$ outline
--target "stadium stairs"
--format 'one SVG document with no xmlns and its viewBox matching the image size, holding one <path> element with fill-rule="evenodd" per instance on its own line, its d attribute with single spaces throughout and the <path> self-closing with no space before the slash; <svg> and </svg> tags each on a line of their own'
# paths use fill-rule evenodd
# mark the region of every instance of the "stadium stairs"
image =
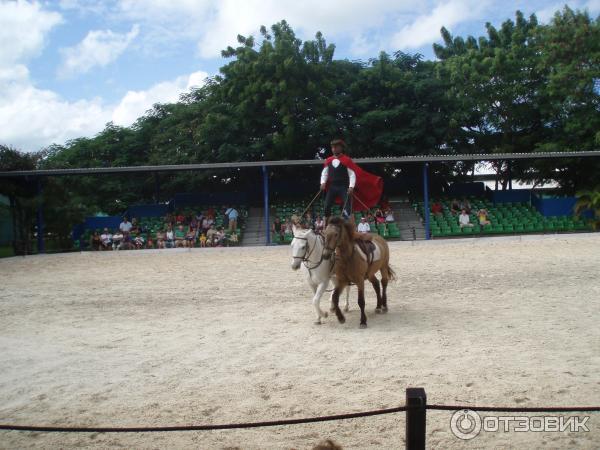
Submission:
<svg viewBox="0 0 600 450">
<path fill-rule="evenodd" d="M 265 246 L 266 238 L 264 227 L 264 208 L 251 207 L 249 211 L 249 214 L 246 220 L 246 226 L 243 238 L 241 244 L 243 246 Z"/>
<path fill-rule="evenodd" d="M 417 213 L 409 200 L 405 198 L 397 198 L 395 199 L 390 199 L 390 206 L 392 207 L 398 228 L 400 231 L 400 240 L 421 240 L 425 239 L 425 231 L 422 219 Z"/>
</svg>

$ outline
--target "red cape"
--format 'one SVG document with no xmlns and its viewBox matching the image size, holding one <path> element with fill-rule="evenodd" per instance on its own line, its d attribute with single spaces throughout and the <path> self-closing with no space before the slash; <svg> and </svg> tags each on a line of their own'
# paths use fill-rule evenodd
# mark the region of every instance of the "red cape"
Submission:
<svg viewBox="0 0 600 450">
<path fill-rule="evenodd" d="M 357 165 L 346 155 L 343 154 L 337 157 L 344 166 L 353 170 L 356 175 L 356 182 L 354 190 L 353 207 L 353 211 L 362 211 L 375 206 L 380 200 L 383 190 L 383 181 L 381 177 L 372 174 L 362 169 Z M 325 160 L 324 166 L 328 166 L 336 156 L 331 156 Z M 342 204 L 341 198 L 337 197 L 336 203 Z M 329 177 L 327 189 L 329 187 Z"/>
</svg>

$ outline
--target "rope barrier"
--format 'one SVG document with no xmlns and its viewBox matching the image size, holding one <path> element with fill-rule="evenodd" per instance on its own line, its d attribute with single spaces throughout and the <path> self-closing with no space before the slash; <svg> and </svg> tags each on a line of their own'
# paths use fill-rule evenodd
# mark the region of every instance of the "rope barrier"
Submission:
<svg viewBox="0 0 600 450">
<path fill-rule="evenodd" d="M 320 422 L 343 420 L 417 410 L 422 408 L 412 406 L 402 406 L 398 407 L 361 412 L 305 418 L 255 422 L 206 425 L 191 425 L 148 427 L 73 427 L 18 425 L 0 424 L 0 430 L 42 432 L 77 433 L 134 433 L 157 432 L 190 431 L 202 431 L 255 428 L 302 424 Z M 540 407 L 500 407 L 465 405 L 445 405 L 427 404 L 424 409 L 429 410 L 454 411 L 469 409 L 474 411 L 497 412 L 540 413 L 579 412 L 600 412 L 600 406 Z"/>
</svg>

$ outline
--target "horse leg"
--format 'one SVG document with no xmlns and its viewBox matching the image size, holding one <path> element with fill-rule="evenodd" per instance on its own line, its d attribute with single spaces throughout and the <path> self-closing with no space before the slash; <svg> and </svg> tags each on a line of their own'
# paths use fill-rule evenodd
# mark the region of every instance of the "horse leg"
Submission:
<svg viewBox="0 0 600 450">
<path fill-rule="evenodd" d="M 386 268 L 381 270 L 381 274 L 382 276 L 381 280 L 382 290 L 382 310 L 383 314 L 388 312 L 387 299 L 387 289 L 389 278 L 389 273 L 386 266 Z"/>
<path fill-rule="evenodd" d="M 356 284 L 358 291 L 358 303 L 361 313 L 360 328 L 366 328 L 367 326 L 367 318 L 364 311 L 365 309 L 364 285 L 364 280 L 361 280 L 360 282 Z"/>
<path fill-rule="evenodd" d="M 337 285 L 333 292 L 332 299 L 332 300 L 334 307 L 334 311 L 340 323 L 344 323 L 345 322 L 345 318 L 343 314 L 339 308 L 339 296 L 341 291 L 343 290 L 344 286 L 337 287 Z"/>
<path fill-rule="evenodd" d="M 344 309 L 344 312 L 348 312 L 349 310 L 349 300 L 350 290 L 350 286 L 347 286 L 346 289 L 346 297 Z"/>
<path fill-rule="evenodd" d="M 315 309 L 317 316 L 317 320 L 316 318 L 315 324 L 321 324 L 321 318 L 327 318 L 328 314 L 320 309 L 320 300 L 325 289 L 328 285 L 328 282 L 324 282 L 319 284 L 315 290 L 315 294 L 312 300 L 313 305 Z"/>
<path fill-rule="evenodd" d="M 377 300 L 377 305 L 375 311 L 377 313 L 381 313 L 382 311 L 382 298 L 381 294 L 380 283 L 375 274 L 374 274 L 369 277 L 369 281 L 370 281 L 376 294 Z"/>
</svg>

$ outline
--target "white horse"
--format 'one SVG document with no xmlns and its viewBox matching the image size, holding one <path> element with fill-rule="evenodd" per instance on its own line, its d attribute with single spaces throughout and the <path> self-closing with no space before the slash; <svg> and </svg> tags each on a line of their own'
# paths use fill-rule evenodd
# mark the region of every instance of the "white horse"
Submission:
<svg viewBox="0 0 600 450">
<path fill-rule="evenodd" d="M 334 267 L 335 257 L 325 261 L 323 254 L 325 248 L 322 236 L 316 234 L 310 229 L 308 230 L 300 228 L 294 225 L 293 230 L 294 237 L 291 243 L 292 253 L 292 270 L 298 270 L 301 266 L 314 295 L 312 301 L 317 317 L 315 324 L 321 324 L 321 319 L 327 317 L 328 313 L 320 309 L 320 301 L 323 294 L 335 277 Z M 344 311 L 349 311 L 349 285 L 346 291 L 346 300 Z"/>
</svg>

